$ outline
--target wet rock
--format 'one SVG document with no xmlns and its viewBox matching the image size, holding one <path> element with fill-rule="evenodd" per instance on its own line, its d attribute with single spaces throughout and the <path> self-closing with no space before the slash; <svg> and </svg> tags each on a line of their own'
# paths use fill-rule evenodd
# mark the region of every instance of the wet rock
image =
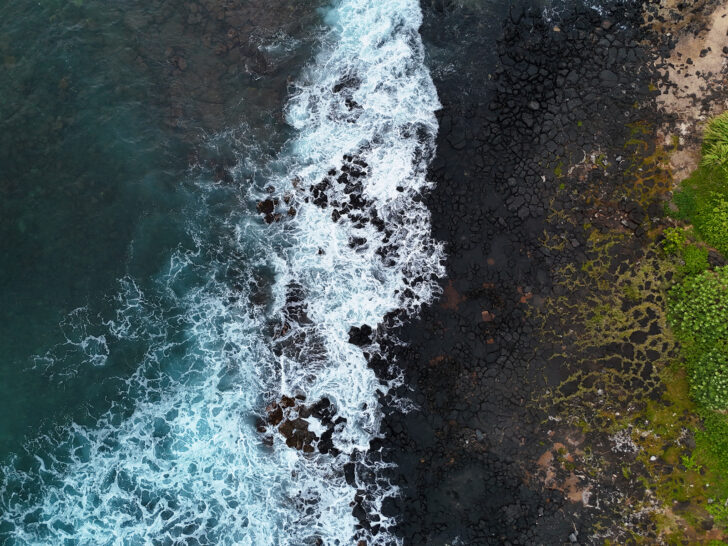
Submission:
<svg viewBox="0 0 728 546">
<path fill-rule="evenodd" d="M 726 259 L 718 252 L 714 250 L 710 249 L 708 253 L 708 261 L 711 266 L 716 267 L 721 267 L 726 265 Z"/>
<path fill-rule="evenodd" d="M 317 184 L 310 187 L 310 191 L 313 197 L 312 202 L 316 205 L 322 208 L 326 208 L 328 205 L 328 196 L 327 191 L 331 184 L 331 181 L 327 178 L 321 182 Z"/>
<path fill-rule="evenodd" d="M 348 246 L 351 248 L 355 248 L 364 246 L 367 242 L 367 238 L 354 236 L 349 238 Z"/>
<path fill-rule="evenodd" d="M 308 453 L 313 453 L 318 447 L 319 453 L 336 455 L 340 452 L 335 447 L 333 441 L 333 434 L 337 426 L 346 422 L 342 417 L 335 420 L 336 410 L 328 399 L 324 398 L 311 405 L 306 405 L 304 396 L 298 394 L 295 398 L 283 395 L 278 402 L 272 403 L 266 407 L 266 416 L 264 421 L 258 425 L 258 431 L 264 435 L 264 443 L 272 443 L 272 432 L 276 432 L 282 436 L 287 446 Z M 326 429 L 320 437 L 310 430 L 310 422 L 312 418 L 318 420 Z"/>
<path fill-rule="evenodd" d="M 358 346 L 364 346 L 370 344 L 372 341 L 371 337 L 373 332 L 372 328 L 368 325 L 365 324 L 360 327 L 351 327 L 349 331 L 349 343 Z"/>
<path fill-rule="evenodd" d="M 267 214 L 272 213 L 275 209 L 275 205 L 273 199 L 267 199 L 262 201 L 257 204 L 257 208 L 260 213 Z"/>
<path fill-rule="evenodd" d="M 257 207 L 258 212 L 262 214 L 265 222 L 269 224 L 281 219 L 281 215 L 276 213 L 275 214 L 276 207 L 278 204 L 278 198 L 269 198 L 262 201 L 258 202 Z"/>
</svg>

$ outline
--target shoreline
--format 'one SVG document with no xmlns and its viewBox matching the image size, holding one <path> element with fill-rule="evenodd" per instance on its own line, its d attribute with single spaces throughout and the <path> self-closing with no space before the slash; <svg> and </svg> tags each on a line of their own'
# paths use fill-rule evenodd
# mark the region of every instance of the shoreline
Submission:
<svg viewBox="0 0 728 546">
<path fill-rule="evenodd" d="M 665 360 L 677 357 L 664 321 L 650 305 L 631 322 L 617 323 L 606 309 L 602 318 L 594 309 L 613 301 L 610 283 L 625 287 L 625 270 L 642 265 L 639 289 L 651 299 L 648 265 L 658 259 L 650 247 L 663 222 L 664 207 L 675 182 L 669 159 L 692 142 L 684 137 L 667 147 L 666 129 L 677 127 L 674 115 L 659 108 L 657 100 L 668 86 L 670 73 L 663 70 L 677 40 L 647 24 L 641 6 L 620 6 L 599 15 L 586 8 L 572 8 L 556 20 L 544 21 L 539 11 L 505 13 L 501 31 L 489 37 L 463 31 L 466 57 L 443 78 L 433 69 L 441 103 L 437 157 L 429 169 L 436 188 L 427 199 L 436 239 L 447 241 L 448 262 L 441 300 L 397 333 L 407 346 L 390 348 L 392 357 L 404 368 L 409 398 L 421 409 L 405 415 L 390 411 L 383 427 L 388 458 L 399 465 L 392 478 L 404 491 L 391 512 L 401 514 L 399 533 L 407 544 L 488 544 L 622 543 L 636 533 L 659 542 L 661 529 L 650 518 L 624 507 L 650 496 L 635 476 L 623 477 L 620 468 L 628 459 L 610 438 L 607 426 L 580 426 L 570 412 L 594 412 L 600 403 L 618 414 L 662 395 Z M 439 45 L 469 26 L 478 15 L 455 7 L 451 13 L 425 7 L 425 24 L 420 32 L 436 58 Z M 700 14 L 681 14 L 691 31 Z M 585 461 L 598 452 L 599 466 Z"/>
<path fill-rule="evenodd" d="M 310 59 L 323 43 L 321 1 L 258 7 L 197 0 L 177 10 L 158 2 L 119 12 L 119 44 L 106 46 L 133 69 L 110 79 L 154 90 L 138 104 L 150 108 L 148 161 L 180 161 L 179 170 L 164 172 L 129 223 L 129 245 L 111 262 L 128 270 L 115 296 L 73 311 L 59 326 L 67 342 L 51 347 L 38 374 L 46 399 L 27 404 L 39 408 L 36 446 L 0 469 L 5 485 L 2 537 L 109 532 L 104 520 L 122 516 L 111 502 L 87 505 L 84 491 L 114 489 L 101 475 L 117 475 L 133 457 L 107 450 L 104 438 L 119 438 L 120 451 L 170 446 L 171 438 L 190 438 L 214 451 L 170 448 L 160 456 L 177 482 L 119 492 L 138 512 L 129 521 L 150 538 L 159 498 L 184 506 L 174 540 L 236 540 L 225 526 L 248 513 L 289 509 L 291 528 L 265 517 L 237 531 L 288 542 L 427 545 L 504 544 L 727 544 L 728 507 L 728 424 L 725 420 L 725 466 L 710 458 L 707 408 L 697 403 L 685 335 L 670 312 L 675 287 L 725 265 L 720 243 L 709 243 L 686 199 L 714 199 L 699 183 L 713 174 L 699 168 L 703 126 L 728 106 L 727 1 L 629 3 L 608 0 L 602 10 L 566 0 L 545 12 L 542 0 L 485 3 L 466 0 L 436 0 L 406 3 L 415 24 L 388 33 L 388 21 L 347 19 L 380 37 L 353 40 L 334 78 L 320 78 Z M 344 146 L 331 158 L 338 166 L 306 184 L 296 175 L 273 183 L 256 168 L 271 162 L 303 130 L 287 120 L 291 101 L 329 121 L 346 120 L 342 133 L 397 153 L 409 142 L 418 167 L 395 184 L 385 175 L 378 189 L 402 192 L 407 198 L 401 234 L 393 233 L 364 191 L 373 163 Z M 427 116 L 418 120 L 410 108 L 361 139 L 354 124 L 361 115 L 378 111 L 355 93 L 374 71 L 359 43 L 377 44 L 375 58 L 390 67 L 382 42 L 401 33 L 414 42 L 416 61 L 363 86 L 378 91 L 404 75 L 420 83 L 434 80 L 442 110 L 430 84 L 411 98 L 430 97 Z M 261 227 L 255 245 L 298 222 L 313 235 L 296 240 L 298 272 L 328 264 L 322 278 L 329 281 L 352 263 L 350 273 L 334 284 L 352 287 L 340 316 L 317 276 L 307 287 L 292 280 L 281 292 L 285 304 L 273 313 L 275 267 L 248 271 L 242 236 L 228 237 L 236 221 Z M 220 494 L 214 479 L 184 471 L 188 454 L 197 469 L 213 458 L 235 475 L 240 488 L 225 499 L 212 529 L 192 501 Z M 64 68 L 26 98 L 32 108 L 46 96 L 95 112 L 79 90 L 91 88 Z M 267 319 L 245 328 L 270 349 L 271 385 L 253 402 L 246 399 L 260 357 L 246 352 L 257 344 L 234 333 L 250 311 Z M 53 136 L 40 144 L 50 166 L 78 124 L 70 115 L 51 124 L 28 122 L 28 129 Z M 39 468 L 51 458 L 53 479 L 81 483 L 46 505 L 48 519 L 67 520 L 68 529 L 45 528 L 43 509 L 31 510 L 33 500 L 57 493 Z M 176 290 L 157 293 L 157 267 L 176 243 L 175 258 L 187 248 Z M 159 365 L 176 410 L 164 413 L 146 388 L 145 369 L 156 379 Z M 177 359 L 162 341 L 180 335 L 192 320 L 200 347 Z M 33 198 L 34 170 L 18 162 L 17 195 L 55 207 L 49 196 Z M 69 429 L 54 427 L 57 419 L 85 428 L 83 457 L 66 444 Z M 88 17 L 78 38 L 93 52 L 104 25 Z M 146 181 L 154 170 L 134 161 L 131 137 L 127 154 L 112 155 Z M 94 254 L 71 236 L 52 243 L 70 257 Z M 260 508 L 245 488 L 259 486 L 263 500 L 277 482 L 283 499 Z M 440 295 L 415 318 L 404 317 L 437 292 L 436 277 L 442 275 L 440 242 L 447 249 Z M 329 353 L 311 317 L 339 326 Z M 389 295 L 370 265 L 380 259 L 387 273 L 400 266 Z M 197 281 L 206 288 L 218 308 L 182 296 Z M 72 190 L 48 178 L 67 197 L 97 192 L 83 179 Z M 137 422 L 115 419 L 138 404 L 150 412 Z M 331 382 L 321 379 L 334 353 L 341 367 Z M 325 233 L 330 220 L 353 235 L 340 240 Z M 36 242 L 21 217 L 16 241 Z M 75 2 L 62 10 L 72 20 L 86 8 Z M 31 257 L 17 272 L 44 271 Z M 428 168 L 429 151 L 438 125 L 437 155 Z M 310 294 L 319 295 L 319 315 L 309 314 Z M 302 362 L 297 381 L 283 362 Z M 49 386 L 62 368 L 70 370 L 52 392 Z M 342 142 L 324 139 L 316 145 L 328 151 Z M 48 260 L 57 282 L 65 266 Z M 217 338 L 219 320 L 236 326 Z M 90 152 L 82 172 L 101 164 Z M 420 228 L 432 213 L 432 238 Z M 118 207 L 113 191 L 99 202 Z M 6 56 L 8 69 L 26 64 Z M 250 246 L 254 256 L 271 250 Z M 423 70 L 420 37 L 427 52 Z M 37 218 L 53 219 L 39 207 Z"/>
</svg>

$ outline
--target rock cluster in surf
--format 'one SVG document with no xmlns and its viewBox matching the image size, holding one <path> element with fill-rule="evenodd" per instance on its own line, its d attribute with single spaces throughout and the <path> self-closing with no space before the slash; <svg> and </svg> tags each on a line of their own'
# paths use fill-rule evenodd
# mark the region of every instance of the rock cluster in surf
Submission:
<svg viewBox="0 0 728 546">
<path fill-rule="evenodd" d="M 258 431 L 265 435 L 264 440 L 268 443 L 272 443 L 271 431 L 275 430 L 284 438 L 287 446 L 308 453 L 313 453 L 316 449 L 323 454 L 337 455 L 339 451 L 334 447 L 332 437 L 337 425 L 345 423 L 346 419 L 342 417 L 336 417 L 336 410 L 328 399 L 324 398 L 310 405 L 305 404 L 306 398 L 302 394 L 294 397 L 282 396 L 279 401 L 267 405 L 265 419 L 258 425 Z M 310 419 L 315 419 L 324 430 L 320 436 L 310 429 Z"/>
</svg>

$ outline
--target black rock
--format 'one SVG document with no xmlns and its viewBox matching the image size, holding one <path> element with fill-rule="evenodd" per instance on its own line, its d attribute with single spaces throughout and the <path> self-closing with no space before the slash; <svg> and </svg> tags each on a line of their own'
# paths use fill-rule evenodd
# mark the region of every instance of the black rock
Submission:
<svg viewBox="0 0 728 546">
<path fill-rule="evenodd" d="M 368 325 L 365 324 L 360 327 L 351 327 L 349 331 L 349 343 L 358 346 L 362 346 L 367 345 L 371 343 L 371 336 L 373 332 L 372 328 Z"/>
</svg>

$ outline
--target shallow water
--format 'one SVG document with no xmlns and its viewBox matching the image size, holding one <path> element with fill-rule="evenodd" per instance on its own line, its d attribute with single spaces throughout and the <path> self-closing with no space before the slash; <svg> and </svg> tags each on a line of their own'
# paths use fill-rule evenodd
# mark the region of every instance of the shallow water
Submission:
<svg viewBox="0 0 728 546">
<path fill-rule="evenodd" d="M 79 2 L 17 2 L 0 8 L 0 52 L 6 69 L 0 77 L 0 164 L 2 272 L 0 279 L 0 394 L 5 402 L 0 422 L 0 535 L 13 544 L 197 543 L 202 544 L 349 544 L 356 532 L 351 506 L 357 487 L 370 488 L 365 511 L 375 515 L 383 498 L 396 492 L 385 482 L 375 482 L 376 467 L 348 484 L 343 468 L 349 460 L 360 461 L 380 423 L 379 394 L 387 390 L 368 367 L 362 350 L 348 343 L 349 328 L 377 324 L 394 309 L 414 311 L 436 295 L 435 279 L 442 275 L 442 249 L 428 237 L 429 214 L 417 197 L 427 187 L 426 166 L 434 151 L 436 96 L 417 31 L 421 15 L 416 0 L 341 2 L 321 11 L 313 4 L 279 2 L 264 11 L 245 4 L 222 13 L 204 2 L 173 11 L 165 4 Z M 255 428 L 266 405 L 283 395 L 330 400 L 339 420 L 332 432 L 337 453 L 302 454 L 270 429 L 271 446 Z M 255 208 L 266 197 L 281 203 L 281 219 L 268 225 Z M 336 179 L 326 182 L 327 207 L 309 190 L 336 171 Z M 381 531 L 369 543 L 392 543 L 387 518 L 379 516 Z M 329 424 L 311 419 L 311 429 L 321 435 Z"/>
</svg>

